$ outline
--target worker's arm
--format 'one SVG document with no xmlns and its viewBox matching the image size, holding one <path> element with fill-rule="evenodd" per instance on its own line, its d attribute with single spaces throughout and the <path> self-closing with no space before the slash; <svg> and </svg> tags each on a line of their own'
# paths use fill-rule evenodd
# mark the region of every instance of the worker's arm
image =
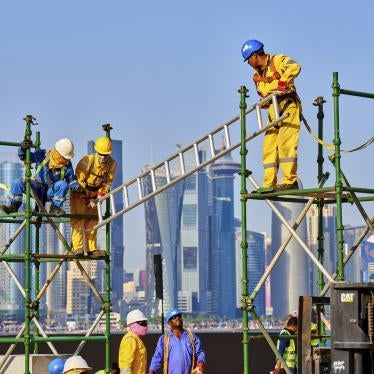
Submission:
<svg viewBox="0 0 374 374">
<path fill-rule="evenodd" d="M 194 335 L 195 355 L 197 365 L 202 373 L 203 373 L 205 369 L 206 359 L 205 353 L 202 348 L 201 342 L 199 338 L 195 333 Z"/>
<path fill-rule="evenodd" d="M 159 369 L 163 367 L 164 347 L 164 335 L 161 335 L 159 339 L 156 347 L 154 355 L 153 355 L 149 369 L 149 373 L 151 374 L 156 373 Z"/>
<path fill-rule="evenodd" d="M 132 367 L 135 356 L 136 349 L 137 343 L 134 337 L 130 336 L 125 336 L 121 343 L 119 351 L 119 365 L 121 373 L 126 373 L 131 374 L 132 372 Z"/>
<path fill-rule="evenodd" d="M 289 88 L 294 89 L 293 84 L 294 79 L 298 76 L 301 70 L 301 65 L 289 57 L 285 55 L 276 55 L 274 58 L 274 62 L 276 70 L 281 74 L 278 85 L 278 91 L 287 91 Z M 291 88 L 289 86 L 291 82 Z"/>
<path fill-rule="evenodd" d="M 109 170 L 107 174 L 107 179 L 101 187 L 99 188 L 98 193 L 99 196 L 103 196 L 107 194 L 109 192 L 115 176 L 117 165 L 115 161 L 116 160 L 110 159 L 109 168 Z"/>
<path fill-rule="evenodd" d="M 74 171 L 71 163 L 70 161 L 66 167 L 65 178 L 65 179 L 69 186 L 72 191 L 76 191 L 80 188 L 80 184 L 78 182 L 74 173 Z"/>
<path fill-rule="evenodd" d="M 81 185 L 84 189 L 86 185 L 86 181 L 88 177 L 89 169 L 89 158 L 88 156 L 84 156 L 78 163 L 76 167 L 76 173 L 75 171 L 76 178 L 80 185 Z"/>
</svg>

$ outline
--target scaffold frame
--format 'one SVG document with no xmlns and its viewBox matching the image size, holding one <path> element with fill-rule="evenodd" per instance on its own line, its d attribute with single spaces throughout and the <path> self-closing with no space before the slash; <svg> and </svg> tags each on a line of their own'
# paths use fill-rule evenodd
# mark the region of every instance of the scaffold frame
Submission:
<svg viewBox="0 0 374 374">
<path fill-rule="evenodd" d="M 248 151 L 246 145 L 246 101 L 248 89 L 242 85 L 238 91 L 240 95 L 241 141 L 240 153 L 241 159 L 241 217 L 242 221 L 241 232 L 242 266 L 242 302 L 243 364 L 244 374 L 249 374 L 249 343 L 251 339 L 249 334 L 248 317 L 250 312 L 258 328 L 277 358 L 282 364 L 287 374 L 291 373 L 284 360 L 255 310 L 255 299 L 278 260 L 292 238 L 296 239 L 312 261 L 318 268 L 318 282 L 319 296 L 324 296 L 335 281 L 344 281 L 344 267 L 371 229 L 374 233 L 374 217 L 370 218 L 360 202 L 374 201 L 374 189 L 366 188 L 352 187 L 341 169 L 341 145 L 339 115 L 339 95 L 347 95 L 374 99 L 374 94 L 370 93 L 341 89 L 338 79 L 338 72 L 333 72 L 332 90 L 334 114 L 334 133 L 333 146 L 327 147 L 334 152 L 328 157 L 333 164 L 335 175 L 335 182 L 333 187 L 323 187 L 330 174 L 323 171 L 323 147 L 327 146 L 323 139 L 323 123 L 324 115 L 323 106 L 325 102 L 324 97 L 316 97 L 314 104 L 318 109 L 317 117 L 318 121 L 318 155 L 317 159 L 318 171 L 317 177 L 318 187 L 308 189 L 266 192 L 260 193 L 256 192 L 248 193 L 247 188 L 247 180 L 257 189 L 259 187 L 251 172 L 247 168 L 246 158 Z M 252 200 L 265 200 L 290 233 L 276 253 L 263 275 L 250 295 L 248 291 L 248 264 L 247 217 L 247 201 Z M 337 270 L 331 275 L 323 268 L 324 254 L 323 210 L 324 204 L 336 204 L 337 258 Z M 344 257 L 343 219 L 342 206 L 345 202 L 354 203 L 366 224 L 366 228 Z M 317 259 L 301 240 L 295 231 L 312 205 L 316 203 L 318 211 Z M 280 201 L 300 203 L 306 203 L 305 207 L 292 225 L 286 221 L 271 201 Z M 325 318 L 319 318 L 318 337 L 325 336 Z M 351 151 L 363 149 L 374 141 L 372 137 L 370 140 Z M 358 193 L 370 194 L 369 196 L 357 197 Z M 323 308 L 319 308 L 319 312 L 323 315 Z M 304 117 L 305 126 L 309 127 Z M 290 337 L 297 340 L 297 335 Z M 326 284 L 324 276 L 327 280 Z"/>
</svg>

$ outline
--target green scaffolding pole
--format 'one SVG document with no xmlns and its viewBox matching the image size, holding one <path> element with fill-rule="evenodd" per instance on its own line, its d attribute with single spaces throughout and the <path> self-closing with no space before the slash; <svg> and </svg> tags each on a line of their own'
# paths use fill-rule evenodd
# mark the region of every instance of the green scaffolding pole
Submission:
<svg viewBox="0 0 374 374">
<path fill-rule="evenodd" d="M 247 236 L 247 229 L 246 210 L 247 200 L 245 197 L 247 193 L 246 184 L 247 171 L 246 166 L 246 157 L 248 152 L 246 146 L 246 107 L 247 109 L 246 99 L 248 90 L 245 86 L 241 86 L 238 92 L 240 93 L 240 109 L 241 131 L 241 145 L 240 149 L 241 163 L 241 172 L 240 170 L 241 180 L 241 237 L 242 263 L 242 325 L 243 337 L 242 344 L 243 342 L 244 374 L 248 374 L 249 370 L 249 342 L 248 319 L 247 305 L 246 301 L 248 294 L 247 262 L 247 251 L 248 247 Z"/>
</svg>

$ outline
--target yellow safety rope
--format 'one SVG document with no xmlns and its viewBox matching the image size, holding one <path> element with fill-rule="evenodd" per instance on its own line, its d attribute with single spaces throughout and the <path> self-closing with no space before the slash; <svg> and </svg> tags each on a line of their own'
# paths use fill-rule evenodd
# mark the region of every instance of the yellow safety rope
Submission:
<svg viewBox="0 0 374 374">
<path fill-rule="evenodd" d="M 304 116 L 302 114 L 302 120 L 307 130 L 317 142 L 323 146 L 327 149 L 331 151 L 335 151 L 335 147 L 333 144 L 327 143 L 325 142 L 316 135 L 311 129 Z M 374 142 L 374 136 L 370 138 L 367 141 L 360 145 L 354 148 L 347 150 L 341 149 L 340 152 L 347 153 L 349 153 L 361 150 L 367 147 Z"/>
</svg>

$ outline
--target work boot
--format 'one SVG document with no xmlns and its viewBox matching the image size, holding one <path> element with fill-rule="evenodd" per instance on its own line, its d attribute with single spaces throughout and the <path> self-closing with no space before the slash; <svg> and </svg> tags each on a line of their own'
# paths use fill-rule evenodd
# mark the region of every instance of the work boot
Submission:
<svg viewBox="0 0 374 374">
<path fill-rule="evenodd" d="M 65 214 L 65 211 L 62 209 L 58 207 L 53 204 L 51 204 L 50 208 L 49 213 L 53 214 L 57 216 L 61 216 Z"/>
<path fill-rule="evenodd" d="M 105 250 L 95 249 L 97 250 L 90 251 L 86 254 L 89 256 L 96 257 L 101 257 L 106 255 L 106 251 Z"/>
<path fill-rule="evenodd" d="M 276 191 L 294 190 L 298 190 L 299 188 L 298 182 L 294 182 L 293 184 L 285 184 L 277 185 L 276 187 Z"/>
<path fill-rule="evenodd" d="M 0 205 L 0 210 L 7 214 L 19 212 L 18 211 L 20 205 L 13 202 L 11 202 L 10 205 Z"/>
<path fill-rule="evenodd" d="M 84 251 L 81 247 L 80 249 L 72 249 L 72 253 L 77 256 L 79 256 L 84 255 Z"/>
</svg>

